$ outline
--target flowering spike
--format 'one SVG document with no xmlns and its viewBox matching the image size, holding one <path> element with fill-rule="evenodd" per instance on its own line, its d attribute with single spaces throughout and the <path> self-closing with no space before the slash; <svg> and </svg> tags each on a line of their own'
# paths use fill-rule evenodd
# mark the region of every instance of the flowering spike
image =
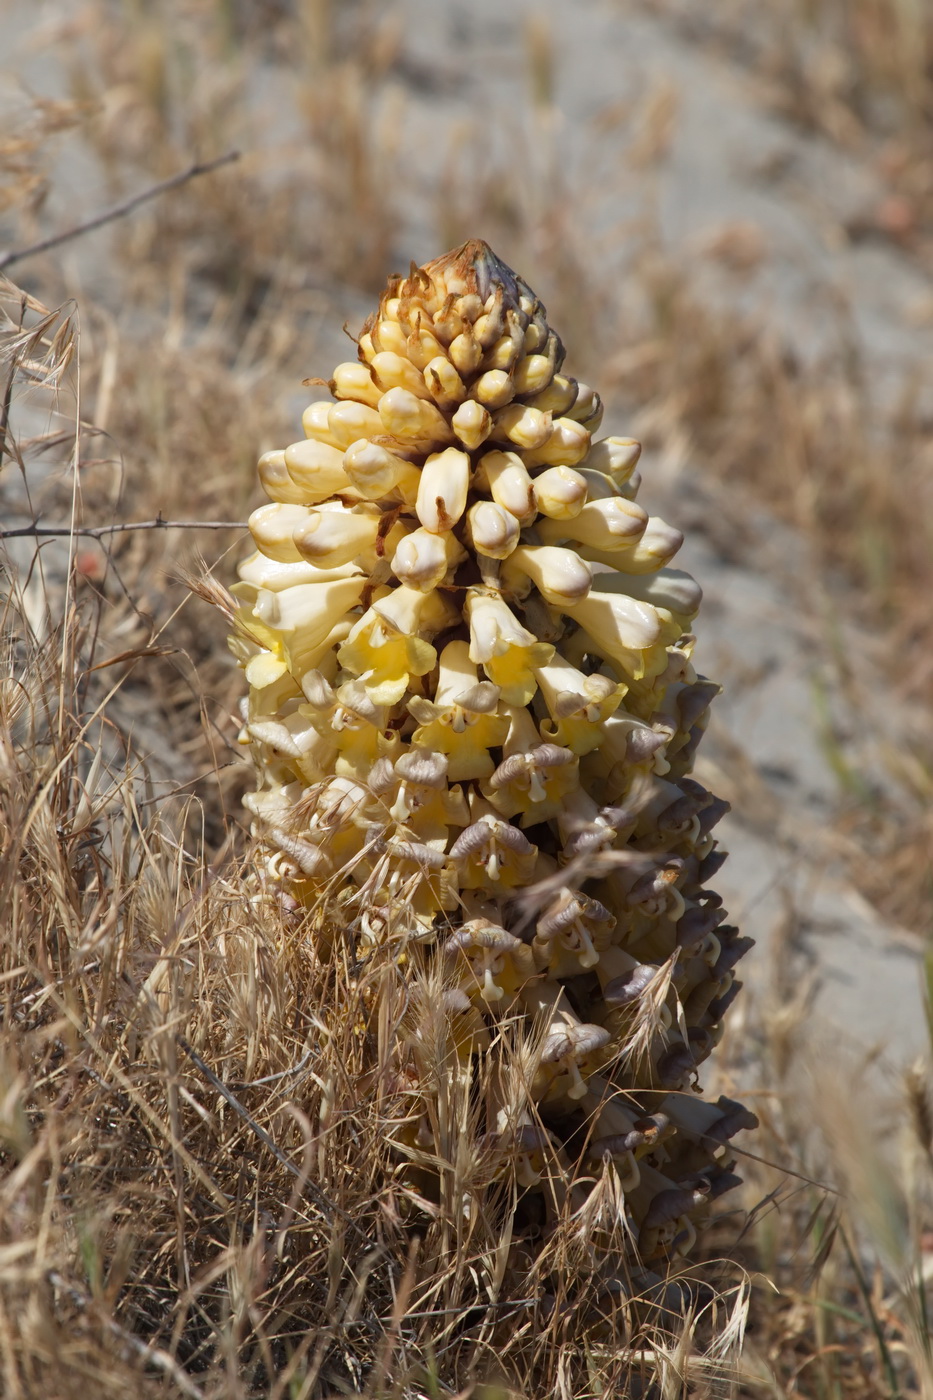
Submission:
<svg viewBox="0 0 933 1400">
<path fill-rule="evenodd" d="M 562 371 L 564 350 L 533 290 L 477 239 L 391 283 L 359 339 L 359 362 L 338 366 L 329 382 L 337 402 L 312 404 L 303 417 L 305 440 L 264 456 L 258 472 L 270 501 L 249 519 L 257 551 L 241 565 L 233 648 L 251 686 L 241 741 L 252 750 L 261 781 L 245 802 L 269 855 L 263 876 L 308 910 L 308 937 L 384 945 L 420 1005 L 419 968 L 447 980 L 430 1013 L 446 1027 L 452 1073 L 471 1076 L 492 1134 L 512 1146 L 516 1190 L 538 1192 L 546 1215 L 559 1173 L 582 1199 L 600 1163 L 613 1161 L 624 1203 L 624 1233 L 655 1272 L 690 1244 L 714 1194 L 733 1181 L 724 1143 L 754 1119 L 728 1100 L 706 1105 L 692 1093 L 698 1064 L 712 1048 L 736 986 L 733 968 L 747 948 L 703 883 L 723 859 L 711 830 L 726 808 L 687 775 L 716 687 L 693 670 L 691 625 L 701 594 L 691 577 L 669 566 L 683 536 L 637 506 L 639 444 L 620 436 L 591 441 L 603 413 L 599 393 Z M 432 1137 L 438 1122 L 436 1072 L 421 1080 L 400 1037 L 395 1068 L 413 1103 L 395 1126 L 401 1180 L 415 1131 L 426 1162 L 446 1159 Z M 339 981 L 358 954 L 333 963 Z M 605 1276 L 625 1277 L 626 1267 L 607 1261 Z M 412 1170 L 413 1198 L 426 1188 Z"/>
</svg>

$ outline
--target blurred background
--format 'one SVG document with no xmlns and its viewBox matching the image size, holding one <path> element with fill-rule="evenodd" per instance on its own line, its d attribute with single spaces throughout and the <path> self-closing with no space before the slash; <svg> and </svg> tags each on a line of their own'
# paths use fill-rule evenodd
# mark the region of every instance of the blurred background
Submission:
<svg viewBox="0 0 933 1400">
<path fill-rule="evenodd" d="M 478 235 L 536 287 L 568 349 L 567 366 L 596 384 L 610 406 L 605 428 L 643 441 L 644 501 L 688 534 L 680 562 L 704 584 L 698 666 L 724 686 L 697 775 L 734 804 L 723 834 L 733 856 L 718 881 L 735 920 L 759 941 L 718 1071 L 726 1090 L 738 1084 L 764 1120 L 774 1159 L 817 1174 L 859 1134 L 841 1119 L 818 1147 L 810 1129 L 852 1092 L 874 1096 L 878 1135 L 914 1123 L 913 1149 L 930 1154 L 933 1124 L 918 1058 L 927 1039 L 923 988 L 933 895 L 933 12 L 924 0 L 536 0 L 43 0 L 0 0 L 0 260 L 172 175 L 235 150 L 240 158 L 52 251 L 11 262 L 7 276 L 49 310 L 81 352 L 7 406 L 22 449 L 0 468 L 1 520 L 68 522 L 74 501 L 85 525 L 144 519 L 242 520 L 256 503 L 255 458 L 298 437 L 305 379 L 354 354 L 341 326 L 357 331 L 387 276 Z M 243 536 L 231 533 L 134 533 L 78 548 L 78 591 L 107 600 L 102 622 L 112 654 L 148 649 L 124 671 L 109 723 L 143 755 L 158 799 L 199 792 L 198 822 L 216 848 L 236 821 L 241 775 L 231 749 L 241 680 L 224 652 L 223 623 L 190 598 L 178 572 L 204 559 L 229 583 Z M 60 548 L 10 540 L 11 559 L 47 589 L 65 578 Z M 926 1263 L 931 1234 L 915 1208 L 901 1203 L 899 1246 Z M 757 1236 L 760 1267 L 778 1270 L 781 1229 L 773 1224 Z M 35 325 L 44 313 L 5 289 L 7 324 Z M 784 1178 L 762 1166 L 754 1183 L 760 1198 Z M 871 1199 L 878 1183 L 856 1181 L 850 1164 L 833 1167 Z"/>
</svg>

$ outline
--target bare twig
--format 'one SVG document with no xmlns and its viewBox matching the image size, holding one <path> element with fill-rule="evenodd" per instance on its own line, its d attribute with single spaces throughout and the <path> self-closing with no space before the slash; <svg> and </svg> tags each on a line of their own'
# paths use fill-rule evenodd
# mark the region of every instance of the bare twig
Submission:
<svg viewBox="0 0 933 1400">
<path fill-rule="evenodd" d="M 255 1120 L 239 1100 L 221 1079 L 216 1075 L 182 1035 L 177 1034 L 176 1038 L 179 1045 L 212 1086 L 247 1124 L 264 1145 L 270 1150 L 277 1161 L 296 1177 L 302 1177 L 302 1172 L 282 1151 L 267 1132 Z M 307 1181 L 304 1188 L 324 1215 L 335 1216 L 343 1221 L 365 1242 L 366 1237 L 354 1220 L 344 1211 L 334 1203 L 313 1182 Z"/>
<path fill-rule="evenodd" d="M 146 1343 L 112 1319 L 104 1317 L 103 1321 L 108 1331 L 136 1357 L 171 1379 L 180 1391 L 192 1400 L 203 1400 L 203 1393 L 193 1382 L 185 1371 L 166 1351 Z M 64 1294 L 75 1308 L 83 1312 L 94 1311 L 92 1299 L 68 1282 L 61 1274 L 53 1270 L 46 1275 L 50 1284 Z"/>
<path fill-rule="evenodd" d="M 88 220 L 25 248 L 12 250 L 0 256 L 0 271 L 30 256 L 36 255 L 127 215 L 140 205 L 200 176 L 213 171 L 240 158 L 240 151 L 231 151 L 211 161 L 195 164 L 183 171 L 142 191 L 117 205 L 94 216 Z"/>
<path fill-rule="evenodd" d="M 165 529 L 247 529 L 246 521 L 170 521 L 158 517 L 152 520 L 93 527 L 69 526 L 41 526 L 35 523 L 25 526 L 0 530 L 0 539 L 20 537 L 60 537 L 81 536 L 99 539 L 114 534 L 140 530 Z"/>
</svg>

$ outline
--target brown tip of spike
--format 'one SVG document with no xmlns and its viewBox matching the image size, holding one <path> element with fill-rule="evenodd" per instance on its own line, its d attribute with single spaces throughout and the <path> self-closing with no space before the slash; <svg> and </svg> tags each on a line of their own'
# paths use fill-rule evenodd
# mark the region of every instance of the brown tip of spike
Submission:
<svg viewBox="0 0 933 1400">
<path fill-rule="evenodd" d="M 498 257 L 483 239 L 468 239 L 461 246 L 425 264 L 423 270 L 435 285 L 443 288 L 446 295 L 462 296 L 475 292 L 484 302 L 497 286 L 502 286 L 507 299 L 517 306 L 522 294 L 537 302 L 535 295 L 527 285 L 503 260 Z"/>
</svg>

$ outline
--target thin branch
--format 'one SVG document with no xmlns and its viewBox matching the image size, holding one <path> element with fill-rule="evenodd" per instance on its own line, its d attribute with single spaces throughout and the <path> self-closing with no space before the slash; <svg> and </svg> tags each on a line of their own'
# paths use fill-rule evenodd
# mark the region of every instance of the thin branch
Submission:
<svg viewBox="0 0 933 1400">
<path fill-rule="evenodd" d="M 108 1331 L 136 1357 L 172 1380 L 177 1388 L 191 1400 L 204 1400 L 202 1392 L 178 1363 L 165 1351 L 146 1343 L 111 1318 L 103 1317 L 103 1321 Z M 75 1308 L 83 1312 L 95 1312 L 92 1299 L 68 1282 L 61 1274 L 53 1270 L 46 1275 L 50 1284 L 64 1294 Z"/>
<path fill-rule="evenodd" d="M 259 1139 L 269 1150 L 280 1164 L 296 1177 L 301 1178 L 303 1173 L 282 1151 L 267 1132 L 249 1113 L 237 1097 L 211 1069 L 181 1034 L 176 1033 L 176 1041 L 198 1069 L 213 1087 L 252 1130 Z M 338 1217 L 354 1231 L 365 1242 L 366 1236 L 353 1219 L 326 1196 L 314 1182 L 306 1181 L 305 1190 L 325 1216 Z"/>
<path fill-rule="evenodd" d="M 231 151 L 209 162 L 195 164 L 185 170 L 142 191 L 117 205 L 94 216 L 88 220 L 25 248 L 11 250 L 0 257 L 0 272 L 26 258 L 46 251 L 127 215 L 140 205 L 198 177 L 213 171 L 240 158 L 240 151 Z"/>
<path fill-rule="evenodd" d="M 115 534 L 140 530 L 167 529 L 247 529 L 247 523 L 242 521 L 170 521 L 158 517 L 152 520 L 94 527 L 66 526 L 41 526 L 37 524 L 0 530 L 0 539 L 20 537 L 61 537 L 82 536 L 100 539 Z"/>
</svg>

